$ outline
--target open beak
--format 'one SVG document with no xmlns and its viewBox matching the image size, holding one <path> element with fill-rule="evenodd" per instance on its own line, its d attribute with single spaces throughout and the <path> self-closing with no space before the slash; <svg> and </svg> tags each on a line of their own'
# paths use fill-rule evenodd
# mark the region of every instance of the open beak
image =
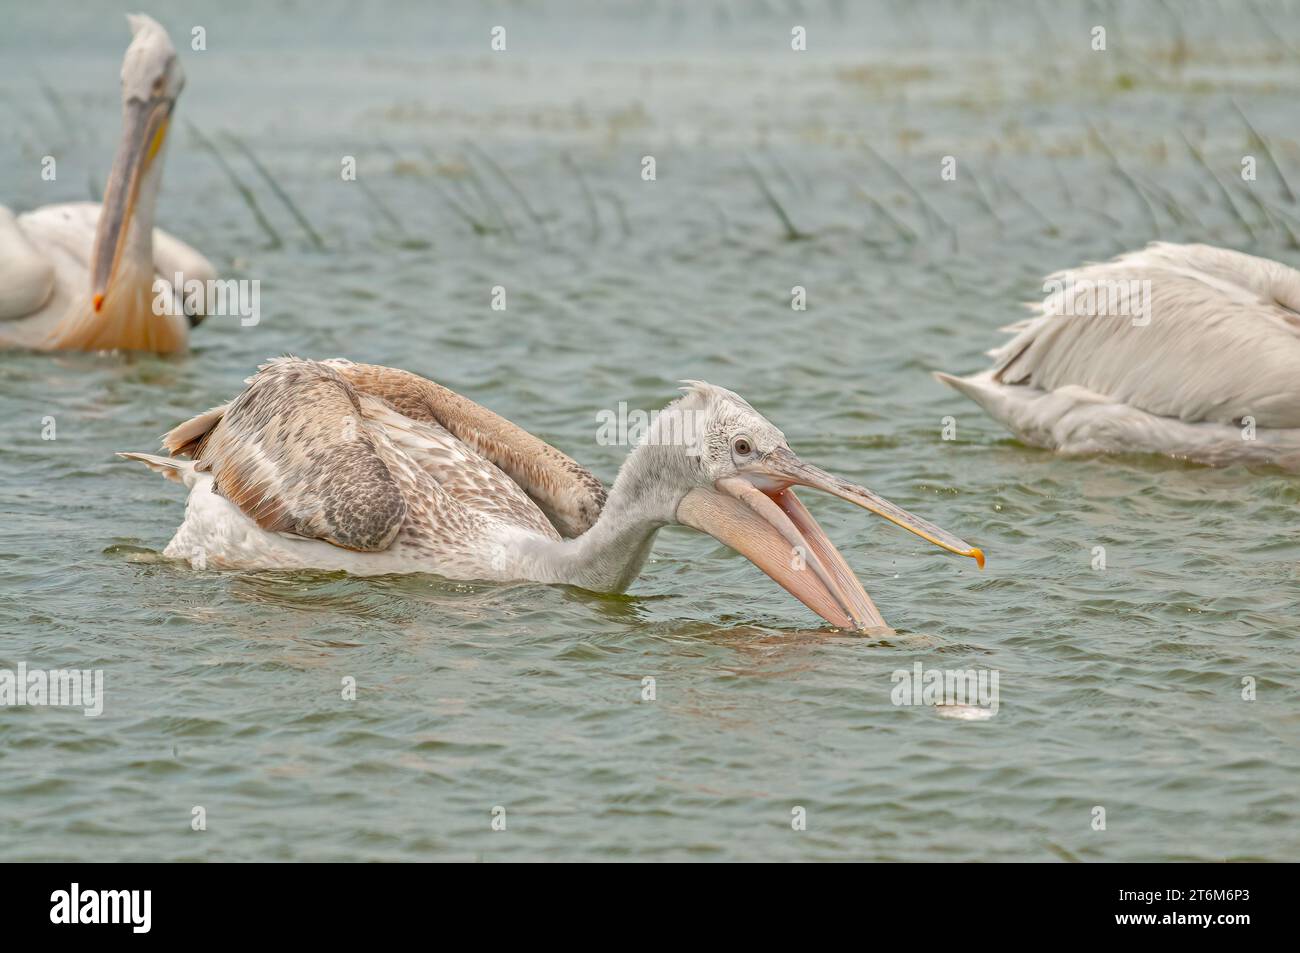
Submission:
<svg viewBox="0 0 1300 953">
<path fill-rule="evenodd" d="M 164 141 L 174 100 L 166 97 L 155 97 L 147 103 L 132 99 L 125 109 L 123 135 L 106 188 L 97 228 L 92 256 L 92 300 L 95 312 L 101 310 L 120 260 L 138 198 L 140 182 L 160 150 Z"/>
<path fill-rule="evenodd" d="M 780 447 L 737 475 L 719 480 L 714 488 L 693 489 L 679 504 L 678 521 L 710 535 L 744 555 L 790 593 L 831 624 L 841 628 L 862 630 L 887 626 L 884 619 L 828 537 L 794 493 L 792 486 L 804 486 L 830 493 L 873 512 L 948 551 L 973 558 L 982 569 L 984 562 L 983 552 L 950 533 L 906 511 L 865 488 L 843 480 L 804 462 L 791 452 Z"/>
</svg>

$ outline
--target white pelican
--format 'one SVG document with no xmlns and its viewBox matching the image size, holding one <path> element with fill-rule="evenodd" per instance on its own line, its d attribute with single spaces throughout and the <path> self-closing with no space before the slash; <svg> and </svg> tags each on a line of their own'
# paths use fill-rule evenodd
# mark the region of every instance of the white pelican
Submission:
<svg viewBox="0 0 1300 953">
<path fill-rule="evenodd" d="M 935 376 L 975 401 L 1024 442 L 1069 453 L 1149 451 L 1211 465 L 1241 462 L 1300 468 L 1300 272 L 1271 260 L 1210 246 L 1154 243 L 1143 250 L 1050 276 L 1044 290 L 1050 292 L 1032 317 L 1003 329 L 1016 336 L 990 353 L 993 368 L 965 378 L 940 373 Z"/>
<path fill-rule="evenodd" d="M 176 53 L 164 28 L 145 15 L 127 15 L 134 38 L 126 51 L 122 70 L 123 132 L 101 204 L 82 202 L 48 206 L 17 216 L 0 206 L 0 347 L 46 350 L 94 350 L 127 349 L 166 353 L 184 350 L 190 325 L 201 319 L 201 306 L 193 318 L 187 316 L 181 297 L 186 281 L 214 279 L 214 267 L 197 251 L 153 225 L 170 117 L 185 80 Z M 154 314 L 156 274 L 176 287 L 168 313 Z"/>
<path fill-rule="evenodd" d="M 366 574 L 429 572 L 456 579 L 517 580 L 568 584 L 602 592 L 623 592 L 638 575 L 660 527 L 678 523 L 706 532 L 748 558 L 813 611 L 839 628 L 868 629 L 885 626 L 881 615 L 836 549 L 791 488 L 796 485 L 819 489 L 866 508 L 945 549 L 983 561 L 982 551 L 868 491 L 803 462 L 791 451 L 782 433 L 735 393 L 705 383 L 689 381 L 684 395 L 660 412 L 621 468 L 610 494 L 586 468 L 516 425 L 435 383 L 407 371 L 340 360 L 315 361 L 286 357 L 264 364 L 235 399 L 178 426 L 162 439 L 172 457 L 124 453 L 190 488 L 185 519 L 164 552 L 200 568 L 312 568 Z"/>
</svg>

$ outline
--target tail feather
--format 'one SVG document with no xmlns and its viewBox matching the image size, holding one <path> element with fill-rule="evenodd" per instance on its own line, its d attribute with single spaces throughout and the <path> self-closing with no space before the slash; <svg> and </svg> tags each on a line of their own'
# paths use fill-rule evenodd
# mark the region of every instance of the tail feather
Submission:
<svg viewBox="0 0 1300 953">
<path fill-rule="evenodd" d="M 173 455 L 195 458 L 201 449 L 203 441 L 222 419 L 228 405 L 223 404 L 202 413 L 180 424 L 163 436 L 162 441 L 163 448 Z"/>
<path fill-rule="evenodd" d="M 993 379 L 990 372 L 986 371 L 969 377 L 961 377 L 941 372 L 932 372 L 935 378 L 962 394 L 980 406 L 995 419 L 1019 434 L 1012 411 L 1012 394 L 1018 391 L 1024 392 L 1024 396 L 1042 393 L 1026 388 L 1009 388 Z"/>
<path fill-rule="evenodd" d="M 117 455 L 122 458 L 139 462 L 144 464 L 152 470 L 161 474 L 168 479 L 184 484 L 184 472 L 188 469 L 192 469 L 193 464 L 188 461 L 179 460 L 138 452 L 118 452 Z"/>
<path fill-rule="evenodd" d="M 982 392 L 980 386 L 971 380 L 942 372 L 935 371 L 931 373 L 935 379 L 949 386 L 977 402 L 981 402 L 978 395 Z"/>
</svg>

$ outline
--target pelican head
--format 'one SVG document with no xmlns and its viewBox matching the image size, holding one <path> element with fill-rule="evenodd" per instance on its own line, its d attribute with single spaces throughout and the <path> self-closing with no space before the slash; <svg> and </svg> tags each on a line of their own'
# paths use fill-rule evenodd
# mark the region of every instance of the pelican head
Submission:
<svg viewBox="0 0 1300 953">
<path fill-rule="evenodd" d="M 152 203 L 156 194 L 161 155 L 172 111 L 184 84 L 184 76 L 174 47 L 163 26 L 144 14 L 130 14 L 127 18 L 134 37 L 125 54 L 122 70 L 123 134 L 106 187 L 92 257 L 92 294 L 95 311 L 100 312 L 132 235 L 131 223 L 141 202 L 148 202 L 148 221 L 141 221 L 134 240 L 146 244 L 152 236 Z M 148 243 L 134 252 L 149 251 Z"/>
<path fill-rule="evenodd" d="M 783 433 L 735 393 L 704 382 L 686 382 L 686 395 L 661 412 L 647 432 L 646 445 L 654 447 L 656 479 L 676 488 L 670 517 L 665 519 L 706 533 L 745 556 L 805 605 L 837 627 L 862 630 L 886 624 L 839 552 L 792 491 L 798 485 L 826 492 L 862 507 L 952 553 L 972 557 L 983 567 L 983 552 L 950 533 L 906 511 L 870 491 L 802 461 L 789 446 Z"/>
</svg>

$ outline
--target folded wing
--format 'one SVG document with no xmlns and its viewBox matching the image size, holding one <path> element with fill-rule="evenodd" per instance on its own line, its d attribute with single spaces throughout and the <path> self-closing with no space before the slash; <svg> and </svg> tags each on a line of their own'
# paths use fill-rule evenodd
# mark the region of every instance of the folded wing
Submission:
<svg viewBox="0 0 1300 953">
<path fill-rule="evenodd" d="M 1049 297 L 1033 307 L 1037 315 L 1008 328 L 1016 336 L 990 354 L 995 358 L 994 381 L 1009 385 L 1028 385 L 1048 392 L 1072 385 L 1149 413 L 1194 422 L 1232 423 L 1250 415 L 1260 427 L 1297 428 L 1300 420 L 1300 273 L 1276 262 L 1210 246 L 1157 244 L 1107 263 L 1089 265 L 1050 276 L 1044 288 Z"/>
<path fill-rule="evenodd" d="M 533 500 L 563 537 L 578 537 L 594 524 L 605 504 L 606 492 L 600 481 L 586 468 L 552 446 L 495 413 L 442 386 L 410 372 L 388 367 L 337 360 L 325 361 L 361 393 L 375 395 L 412 420 L 436 423 L 501 470 Z"/>
<path fill-rule="evenodd" d="M 40 309 L 50 297 L 54 289 L 55 269 L 50 257 L 34 246 L 20 227 L 14 215 L 7 209 L 0 206 L 0 321 L 9 321 L 27 317 Z"/>
<path fill-rule="evenodd" d="M 377 552 L 392 544 L 407 515 L 406 496 L 393 467 L 395 452 L 379 428 L 368 422 L 355 392 L 335 371 L 314 362 L 289 359 L 271 362 L 259 371 L 235 400 L 177 428 L 164 438 L 164 446 L 174 453 L 187 453 L 214 476 L 214 491 L 228 498 L 264 529 L 320 539 L 348 549 Z"/>
<path fill-rule="evenodd" d="M 214 488 L 267 530 L 319 539 L 350 549 L 372 552 L 388 548 L 406 525 L 416 540 L 465 534 L 488 519 L 551 536 L 593 523 L 604 500 L 604 490 L 590 473 L 558 451 L 495 414 L 415 374 L 379 366 L 282 358 L 264 365 L 235 400 L 189 420 L 164 436 L 164 446 L 175 455 L 189 455 L 214 476 Z M 535 501 L 564 522 L 552 523 Z"/>
</svg>

